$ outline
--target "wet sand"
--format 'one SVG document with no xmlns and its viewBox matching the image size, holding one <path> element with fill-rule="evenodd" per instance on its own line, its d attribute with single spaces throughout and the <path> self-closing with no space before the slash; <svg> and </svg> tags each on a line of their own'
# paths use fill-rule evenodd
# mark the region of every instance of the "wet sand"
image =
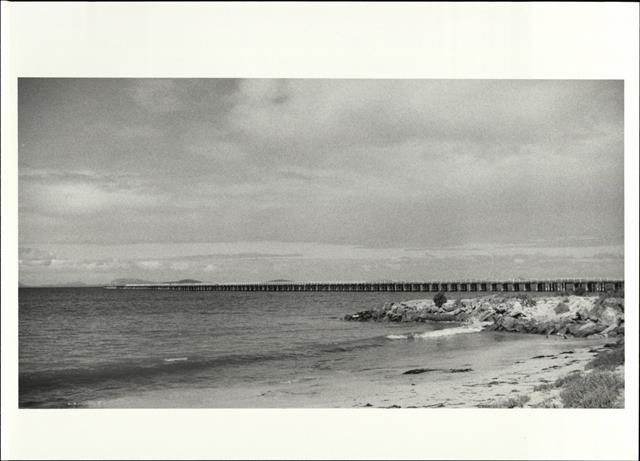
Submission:
<svg viewBox="0 0 640 461">
<path fill-rule="evenodd" d="M 276 382 L 248 384 L 226 388 L 222 387 L 160 390 L 128 395 L 109 400 L 87 402 L 88 407 L 115 408 L 396 408 L 472 408 L 523 395 L 531 398 L 524 406 L 534 406 L 554 396 L 552 391 L 534 391 L 534 386 L 551 382 L 574 371 L 581 371 L 594 356 L 596 350 L 612 340 L 604 338 L 590 339 L 563 339 L 557 336 L 519 335 L 518 340 L 508 340 L 473 354 L 445 354 L 437 360 L 424 363 L 417 354 L 396 355 L 393 360 L 386 358 L 376 363 L 376 357 L 371 358 L 376 365 L 355 370 L 335 369 L 311 373 L 304 371 L 294 378 Z M 410 340 L 404 347 L 409 351 L 413 348 Z M 376 350 L 361 353 L 376 354 Z M 473 334 L 486 335 L 491 333 L 481 332 Z"/>
</svg>

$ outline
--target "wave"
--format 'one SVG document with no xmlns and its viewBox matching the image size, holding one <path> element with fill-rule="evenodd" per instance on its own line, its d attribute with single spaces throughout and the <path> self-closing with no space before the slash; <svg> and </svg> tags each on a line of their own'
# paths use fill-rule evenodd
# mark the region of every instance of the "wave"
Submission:
<svg viewBox="0 0 640 461">
<path fill-rule="evenodd" d="M 212 368 L 285 358 L 292 354 L 279 353 L 277 354 L 238 354 L 211 358 L 203 357 L 183 357 L 156 359 L 150 358 L 145 360 L 120 362 L 91 367 L 37 371 L 25 373 L 19 373 L 19 381 L 20 393 L 38 389 L 103 384 L 114 381 L 145 382 L 150 378 L 160 375 L 167 376 L 173 374 L 178 375 Z"/>
<path fill-rule="evenodd" d="M 259 362 L 292 359 L 310 359 L 328 354 L 347 352 L 381 346 L 385 343 L 384 337 L 377 337 L 346 341 L 330 344 L 313 344 L 303 349 L 265 353 L 233 354 L 215 357 L 181 356 L 124 361 L 89 367 L 60 369 L 53 369 L 19 373 L 19 387 L 20 394 L 46 389 L 52 389 L 77 386 L 96 385 L 107 386 L 115 382 L 134 382 L 145 383 L 157 376 L 167 377 L 172 376 L 182 379 L 189 373 L 195 373 L 209 369 L 243 365 Z"/>
<path fill-rule="evenodd" d="M 261 353 L 233 354 L 215 357 L 197 356 L 176 354 L 163 357 L 149 358 L 137 360 L 126 360 L 87 367 L 19 372 L 19 391 L 21 400 L 30 399 L 34 392 L 50 392 L 56 389 L 77 388 L 75 389 L 91 388 L 110 389 L 127 383 L 141 385 L 160 382 L 165 383 L 169 380 L 189 380 L 195 377 L 198 381 L 202 376 L 196 374 L 221 368 L 246 365 L 260 362 L 295 359 L 312 360 L 332 354 L 348 353 L 359 350 L 383 347 L 389 340 L 410 339 L 425 339 L 479 331 L 483 328 L 479 324 L 406 335 L 398 334 L 383 335 L 332 343 L 310 344 L 302 348 Z M 209 371 L 204 379 L 209 382 L 213 374 Z"/>
<path fill-rule="evenodd" d="M 464 326 L 428 331 L 423 333 L 397 334 L 387 335 L 386 338 L 392 340 L 401 340 L 416 339 L 414 340 L 453 336 L 453 335 L 473 333 L 482 331 L 486 325 L 491 322 L 481 322 Z"/>
</svg>

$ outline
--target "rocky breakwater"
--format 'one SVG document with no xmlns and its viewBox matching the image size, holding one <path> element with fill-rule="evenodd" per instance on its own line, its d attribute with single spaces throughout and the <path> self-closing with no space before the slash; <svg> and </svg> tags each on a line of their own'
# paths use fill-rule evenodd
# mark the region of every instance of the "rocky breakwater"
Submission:
<svg viewBox="0 0 640 461">
<path fill-rule="evenodd" d="M 489 330 L 543 334 L 555 334 L 567 337 L 614 337 L 624 335 L 624 298 L 603 295 L 599 296 L 557 296 L 532 298 L 528 296 L 518 297 L 504 297 L 497 294 L 480 298 L 452 300 L 448 301 L 438 308 L 432 300 L 417 300 L 395 303 L 388 303 L 379 308 L 346 315 L 345 320 L 354 321 L 426 322 L 441 321 L 472 323 L 484 322 L 484 328 Z"/>
</svg>

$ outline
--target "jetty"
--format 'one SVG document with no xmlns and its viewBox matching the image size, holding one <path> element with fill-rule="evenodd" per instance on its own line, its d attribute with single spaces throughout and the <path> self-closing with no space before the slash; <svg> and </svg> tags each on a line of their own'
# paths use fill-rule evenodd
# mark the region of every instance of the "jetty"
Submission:
<svg viewBox="0 0 640 461">
<path fill-rule="evenodd" d="M 217 284 L 205 283 L 138 283 L 107 285 L 105 289 L 140 290 L 199 291 L 262 292 L 450 292 L 468 292 L 477 293 L 488 292 L 572 292 L 581 287 L 586 292 L 602 292 L 624 289 L 624 281 L 617 279 L 559 279 L 545 280 L 535 279 L 533 280 L 509 280 L 431 281 L 353 282 L 309 282 L 275 281 L 256 283 L 221 283 Z"/>
</svg>

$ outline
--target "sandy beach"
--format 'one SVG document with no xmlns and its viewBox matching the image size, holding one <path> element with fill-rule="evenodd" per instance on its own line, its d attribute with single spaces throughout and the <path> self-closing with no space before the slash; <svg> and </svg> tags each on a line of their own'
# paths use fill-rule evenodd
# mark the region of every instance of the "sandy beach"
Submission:
<svg viewBox="0 0 640 461">
<path fill-rule="evenodd" d="M 524 335 L 523 340 L 507 342 L 509 348 L 495 347 L 484 350 L 482 354 L 463 357 L 444 356 L 438 361 L 421 362 L 416 356 L 402 356 L 390 363 L 379 363 L 376 368 L 350 371 L 335 371 L 330 376 L 325 373 L 305 374 L 293 380 L 231 388 L 208 388 L 154 391 L 109 400 L 88 402 L 88 407 L 113 408 L 203 408 L 365 408 L 369 407 L 388 408 L 429 408 L 433 407 L 466 408 L 486 405 L 522 395 L 531 397 L 525 406 L 534 406 L 554 397 L 553 391 L 534 391 L 534 387 L 551 382 L 570 373 L 583 370 L 585 366 L 610 339 L 568 339 Z M 499 334 L 481 332 L 476 334 Z"/>
</svg>

